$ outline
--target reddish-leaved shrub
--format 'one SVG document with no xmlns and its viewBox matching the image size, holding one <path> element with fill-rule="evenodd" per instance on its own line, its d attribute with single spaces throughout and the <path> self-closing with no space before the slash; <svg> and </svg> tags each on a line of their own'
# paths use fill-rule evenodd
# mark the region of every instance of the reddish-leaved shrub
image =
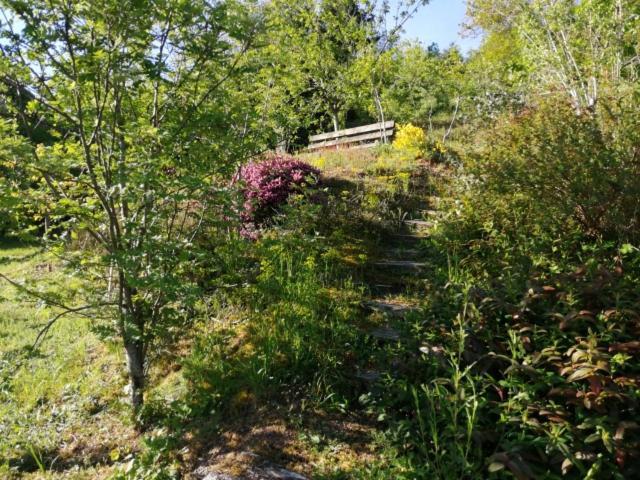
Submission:
<svg viewBox="0 0 640 480">
<path fill-rule="evenodd" d="M 290 195 L 315 182 L 320 174 L 319 170 L 304 162 L 285 156 L 275 156 L 265 160 L 250 163 L 242 167 L 236 176 L 235 181 L 242 184 L 243 207 L 240 217 L 243 224 L 241 232 L 244 236 L 255 238 L 257 229 L 262 226 L 270 219 L 280 206 L 284 204 Z"/>
</svg>

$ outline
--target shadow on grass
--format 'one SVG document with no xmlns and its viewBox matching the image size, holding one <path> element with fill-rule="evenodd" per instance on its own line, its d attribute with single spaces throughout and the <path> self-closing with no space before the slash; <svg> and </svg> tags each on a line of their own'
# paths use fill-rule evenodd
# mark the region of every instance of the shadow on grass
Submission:
<svg viewBox="0 0 640 480">
<path fill-rule="evenodd" d="M 91 449 L 85 449 L 73 456 L 65 458 L 59 449 L 41 450 L 35 447 L 29 447 L 16 457 L 8 459 L 8 465 L 11 470 L 20 473 L 51 472 L 60 473 L 73 471 L 79 468 L 84 468 L 111 465 L 115 463 L 112 457 L 113 445 L 106 445 L 102 446 L 97 446 Z"/>
<path fill-rule="evenodd" d="M 297 410 L 290 405 L 274 403 L 241 412 L 227 413 L 219 417 L 186 425 L 182 437 L 175 447 L 188 447 L 189 453 L 180 460 L 187 472 L 192 472 L 195 478 L 201 478 L 210 473 L 221 473 L 252 477 L 268 466 L 279 467 L 313 478 L 339 479 L 349 477 L 350 471 L 375 460 L 370 448 L 373 427 L 366 419 L 340 414 L 329 414 L 314 410 Z M 318 466 L 324 462 L 326 468 Z"/>
<path fill-rule="evenodd" d="M 353 375 L 371 358 L 371 340 L 359 329 L 366 314 L 361 307 L 363 293 L 357 282 L 367 283 L 369 267 L 358 259 L 376 259 L 387 246 L 389 235 L 404 226 L 390 222 L 384 213 L 411 197 L 418 201 L 427 187 L 424 178 L 408 179 L 408 189 L 381 190 L 380 206 L 376 197 L 367 200 L 366 178 L 349 179 L 330 177 L 322 180 L 329 194 L 313 228 L 296 225 L 301 231 L 317 231 L 319 235 L 294 234 L 268 237 L 252 254 L 260 268 L 240 301 L 241 317 L 235 324 L 211 326 L 195 339 L 189 356 L 182 365 L 182 373 L 187 384 L 187 393 L 173 403 L 149 402 L 145 413 L 148 424 L 166 426 L 167 435 L 152 448 L 165 449 L 177 457 L 185 475 L 197 471 L 204 474 L 215 472 L 237 474 L 270 462 L 314 478 L 336 479 L 352 477 L 351 473 L 375 460 L 371 451 L 375 426 L 359 403 L 359 397 L 368 390 Z M 290 225 L 283 225 L 283 231 L 294 231 Z M 323 263 L 328 258 L 336 264 Z M 324 462 L 324 467 L 311 467 Z"/>
</svg>

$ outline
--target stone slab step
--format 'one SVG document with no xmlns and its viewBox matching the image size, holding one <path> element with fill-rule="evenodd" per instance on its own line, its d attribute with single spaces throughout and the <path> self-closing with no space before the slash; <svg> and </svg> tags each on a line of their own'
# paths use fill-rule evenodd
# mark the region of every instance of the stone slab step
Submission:
<svg viewBox="0 0 640 480">
<path fill-rule="evenodd" d="M 388 249 L 387 253 L 390 257 L 397 258 L 403 258 L 405 259 L 409 257 L 416 257 L 420 255 L 420 250 L 413 248 L 405 248 L 399 247 L 398 248 Z"/>
<path fill-rule="evenodd" d="M 380 327 L 368 332 L 368 335 L 379 340 L 388 341 L 399 341 L 401 338 L 401 334 L 396 330 L 390 327 Z"/>
<path fill-rule="evenodd" d="M 297 473 L 272 464 L 267 463 L 260 466 L 251 466 L 240 476 L 230 475 L 216 471 L 208 472 L 205 466 L 195 470 L 192 474 L 195 478 L 203 480 L 310 480 L 306 477 Z"/>
<path fill-rule="evenodd" d="M 381 378 L 382 374 L 381 372 L 374 370 L 359 370 L 355 375 L 356 379 L 362 380 L 366 382 L 376 382 Z"/>
<path fill-rule="evenodd" d="M 415 229 L 426 230 L 432 228 L 434 225 L 434 223 L 430 221 L 422 220 L 406 220 L 405 219 L 404 224 L 409 226 Z"/>
<path fill-rule="evenodd" d="M 413 233 L 402 233 L 394 234 L 390 237 L 397 242 L 401 242 L 403 244 L 410 244 L 419 242 L 427 238 L 426 232 L 424 230 L 420 230 Z"/>
<path fill-rule="evenodd" d="M 400 260 L 386 259 L 374 263 L 374 265 L 378 267 L 393 268 L 409 270 L 414 271 L 420 271 L 428 265 L 423 262 L 412 261 L 408 260 Z"/>
<path fill-rule="evenodd" d="M 263 476 L 257 477 L 258 478 L 270 479 L 277 480 L 309 480 L 304 476 L 299 474 L 279 467 L 273 466 L 265 467 L 258 470 L 255 472 Z"/>
<path fill-rule="evenodd" d="M 381 312 L 389 315 L 393 317 L 399 318 L 403 317 L 408 313 L 418 311 L 418 308 L 414 306 L 404 304 L 392 303 L 384 301 L 374 300 L 364 302 L 364 306 L 369 309 L 377 312 Z"/>
<path fill-rule="evenodd" d="M 420 212 L 423 216 L 428 217 L 437 217 L 441 215 L 443 213 L 439 211 L 431 209 L 427 209 L 423 210 L 420 210 Z"/>
<path fill-rule="evenodd" d="M 404 293 L 407 289 L 407 282 L 398 281 L 398 282 L 391 284 L 372 284 L 366 285 L 372 295 L 384 296 L 388 295 Z"/>
</svg>

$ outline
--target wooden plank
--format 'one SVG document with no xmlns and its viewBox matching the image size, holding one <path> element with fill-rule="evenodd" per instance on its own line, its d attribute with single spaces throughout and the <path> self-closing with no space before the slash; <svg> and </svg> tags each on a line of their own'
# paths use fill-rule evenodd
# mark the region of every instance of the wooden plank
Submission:
<svg viewBox="0 0 640 480">
<path fill-rule="evenodd" d="M 335 132 L 328 132 L 310 136 L 309 139 L 310 143 L 314 143 L 322 140 L 339 138 L 377 130 L 378 131 L 394 128 L 395 122 L 392 120 L 382 123 L 378 123 L 342 130 Z"/>
<path fill-rule="evenodd" d="M 351 150 L 365 149 L 372 148 L 380 144 L 380 142 L 378 141 L 374 141 L 376 142 L 357 144 L 359 145 L 351 145 L 348 147 L 350 151 Z"/>
<path fill-rule="evenodd" d="M 310 143 L 312 143 L 328 139 L 335 139 L 347 136 L 355 135 L 366 132 L 377 131 L 394 128 L 395 124 L 393 120 L 383 123 L 378 123 L 342 130 L 335 132 L 328 132 L 311 136 L 310 137 Z"/>
<path fill-rule="evenodd" d="M 369 140 L 377 140 L 381 139 L 383 135 L 379 132 L 374 132 L 372 133 L 366 133 L 361 135 L 345 137 L 333 140 L 328 141 L 324 141 L 319 143 L 310 144 L 308 148 L 310 150 L 335 146 L 345 144 L 361 142 Z M 394 130 L 390 129 L 385 131 L 387 138 L 392 138 Z"/>
<path fill-rule="evenodd" d="M 361 142 L 367 142 L 373 144 L 382 139 L 382 135 L 378 132 L 374 132 L 352 137 L 346 137 L 335 140 L 326 141 L 319 143 L 309 145 L 308 150 L 312 150 L 322 148 L 337 147 L 335 146 L 357 144 Z M 393 130 L 388 130 L 386 133 L 387 138 L 391 138 L 393 134 Z"/>
<path fill-rule="evenodd" d="M 384 132 L 388 137 L 393 136 L 394 129 L 389 129 L 382 132 L 378 131 L 360 134 L 361 135 L 347 136 L 334 139 L 330 139 L 319 142 L 312 142 L 311 145 L 317 145 L 317 144 L 330 146 L 341 143 L 350 143 L 364 140 L 382 138 Z"/>
</svg>

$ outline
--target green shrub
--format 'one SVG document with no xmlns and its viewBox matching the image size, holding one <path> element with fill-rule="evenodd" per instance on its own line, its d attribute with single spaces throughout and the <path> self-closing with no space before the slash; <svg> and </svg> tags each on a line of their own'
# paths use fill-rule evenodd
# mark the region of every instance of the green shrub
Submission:
<svg viewBox="0 0 640 480">
<path fill-rule="evenodd" d="M 503 119 L 487 142 L 487 148 L 471 162 L 470 171 L 479 181 L 474 192 L 485 205 L 502 204 L 506 199 L 512 209 L 517 206 L 515 214 L 524 214 L 516 228 L 538 222 L 544 230 L 562 230 L 567 223 L 575 225 L 588 237 L 629 241 L 637 241 L 640 233 L 638 213 L 640 209 L 640 160 L 638 152 L 639 110 L 624 112 L 623 119 L 612 113 L 598 115 L 585 113 L 577 116 L 572 107 L 555 102 L 542 105 L 513 117 Z"/>
<path fill-rule="evenodd" d="M 464 309 L 467 296 L 474 306 L 462 366 L 473 366 L 474 394 L 481 392 L 473 437 L 482 449 L 486 471 L 499 475 L 507 471 L 519 478 L 609 478 L 632 478 L 640 473 L 638 410 L 638 396 L 640 309 L 637 292 L 640 287 L 640 254 L 638 248 L 637 212 L 640 207 L 640 181 L 637 154 L 637 115 L 603 108 L 606 114 L 577 116 L 572 109 L 553 103 L 502 120 L 493 133 L 487 135 L 485 149 L 472 157 L 450 191 L 454 199 L 445 204 L 446 217 L 430 241 L 431 248 L 447 255 L 446 261 L 434 256 L 438 280 L 446 287 L 426 324 L 442 318 L 452 326 L 451 305 Z M 448 417 L 451 405 L 446 405 L 423 427 L 417 422 L 417 431 L 435 432 L 427 441 L 433 443 L 433 438 L 452 438 Z M 451 382 L 460 367 L 439 366 L 434 374 Z M 429 386 L 433 399 L 445 398 L 435 386 Z"/>
</svg>

